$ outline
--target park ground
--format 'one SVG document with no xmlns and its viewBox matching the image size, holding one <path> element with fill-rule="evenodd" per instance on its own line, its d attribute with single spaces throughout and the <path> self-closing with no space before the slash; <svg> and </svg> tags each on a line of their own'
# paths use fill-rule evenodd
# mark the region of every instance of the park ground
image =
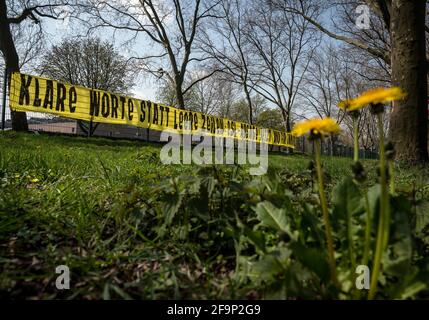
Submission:
<svg viewBox="0 0 429 320">
<path fill-rule="evenodd" d="M 0 135 L 0 297 L 34 299 L 178 299 L 262 298 L 261 289 L 239 276 L 236 264 L 234 230 L 230 228 L 230 219 L 234 212 L 253 212 L 249 208 L 259 202 L 252 189 L 251 178 L 244 167 L 230 166 L 163 165 L 159 159 L 160 145 L 133 141 L 6 132 Z M 269 160 L 269 175 L 279 176 L 280 181 L 288 186 L 290 193 L 311 202 L 315 195 L 308 165 L 311 157 L 303 155 L 271 154 Z M 407 169 L 398 167 L 395 179 L 397 189 L 408 196 L 429 200 L 428 168 Z M 351 159 L 327 157 L 323 159 L 328 192 L 343 175 L 351 175 Z M 59 265 L 68 265 L 71 275 L 70 290 L 56 290 L 55 285 L 55 268 Z M 364 161 L 369 183 L 376 181 L 376 161 Z"/>
</svg>

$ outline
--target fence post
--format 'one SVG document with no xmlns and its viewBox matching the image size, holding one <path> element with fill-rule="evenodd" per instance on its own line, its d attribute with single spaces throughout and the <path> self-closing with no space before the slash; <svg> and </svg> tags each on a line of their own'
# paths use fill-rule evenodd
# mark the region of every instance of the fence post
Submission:
<svg viewBox="0 0 429 320">
<path fill-rule="evenodd" d="M 3 88 L 2 107 L 2 113 L 1 117 L 2 131 L 6 130 L 5 129 L 5 116 L 6 104 L 7 86 L 7 77 L 8 79 L 7 73 L 7 69 L 5 66 L 4 73 L 4 79 Z"/>
<path fill-rule="evenodd" d="M 91 137 L 92 136 L 92 132 L 93 124 L 92 117 L 89 124 L 88 133 L 88 137 Z"/>
</svg>

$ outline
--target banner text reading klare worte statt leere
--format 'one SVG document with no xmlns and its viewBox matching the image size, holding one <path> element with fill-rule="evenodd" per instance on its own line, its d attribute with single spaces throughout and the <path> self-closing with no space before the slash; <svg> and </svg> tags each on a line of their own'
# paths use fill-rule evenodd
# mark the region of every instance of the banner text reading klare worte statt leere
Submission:
<svg viewBox="0 0 429 320">
<path fill-rule="evenodd" d="M 63 117 L 103 123 L 129 125 L 161 131 L 169 130 L 181 133 L 186 129 L 192 132 L 203 131 L 212 136 L 232 137 L 236 139 L 247 139 L 261 142 L 261 128 L 257 126 L 188 110 L 184 110 L 173 107 L 99 90 L 86 88 L 81 86 L 67 84 L 59 81 L 14 72 L 11 77 L 10 96 L 10 105 L 13 110 L 48 113 Z M 289 133 L 272 129 L 268 129 L 267 144 L 294 148 L 294 137 Z M 254 132 L 252 136 L 248 135 L 249 131 Z M 184 128 L 186 122 L 189 126 Z"/>
</svg>

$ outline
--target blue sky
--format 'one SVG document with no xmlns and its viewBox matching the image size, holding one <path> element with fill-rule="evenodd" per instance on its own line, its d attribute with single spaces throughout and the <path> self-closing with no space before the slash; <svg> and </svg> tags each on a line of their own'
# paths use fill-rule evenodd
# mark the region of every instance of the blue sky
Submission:
<svg viewBox="0 0 429 320">
<path fill-rule="evenodd" d="M 153 44 L 145 37 L 142 34 L 137 36 L 131 43 L 124 45 L 124 42 L 129 39 L 130 35 L 129 31 L 119 31 L 109 28 L 102 28 L 96 30 L 92 35 L 97 36 L 105 40 L 113 42 L 119 53 L 126 57 L 135 56 L 143 56 L 153 49 Z M 45 33 L 46 43 L 47 49 L 53 45 L 60 43 L 63 38 L 67 37 L 82 36 L 86 34 L 86 30 L 81 22 L 73 19 L 69 21 L 47 19 L 43 19 L 42 22 Z M 153 77 L 143 73 L 136 80 L 136 84 L 132 91 L 135 96 L 142 99 L 147 99 L 157 101 L 156 94 L 158 85 Z M 330 26 L 330 21 L 329 14 L 325 14 L 322 19 L 322 24 Z M 325 43 L 333 41 L 325 37 L 324 40 Z"/>
<path fill-rule="evenodd" d="M 154 53 L 149 51 L 153 48 L 153 43 L 151 42 L 141 33 L 130 43 L 124 46 L 124 42 L 130 38 L 130 32 L 114 30 L 111 28 L 101 28 L 92 33 L 94 35 L 114 43 L 119 52 L 126 57 L 135 56 L 144 56 L 145 54 Z M 43 22 L 46 33 L 47 47 L 57 44 L 65 37 L 81 36 L 86 34 L 86 30 L 81 23 L 75 20 L 65 21 L 60 20 L 44 19 Z M 133 91 L 136 97 L 144 99 L 156 100 L 156 93 L 158 85 L 153 77 L 142 73 L 137 81 Z M 329 26 L 330 23 L 329 12 L 322 17 L 322 23 Z M 332 40 L 324 36 L 324 42 L 327 43 Z M 167 64 L 164 68 L 169 68 Z"/>
<path fill-rule="evenodd" d="M 76 21 L 69 21 L 68 23 L 61 20 L 45 19 L 43 22 L 46 35 L 46 44 L 48 48 L 61 42 L 62 39 L 67 37 L 84 36 L 86 30 Z M 93 36 L 97 36 L 114 44 L 120 54 L 126 57 L 135 56 L 144 54 L 144 49 L 147 45 L 142 37 L 138 36 L 133 43 L 124 46 L 123 43 L 129 35 L 124 32 L 119 32 L 109 28 L 102 28 L 93 33 Z M 143 74 L 137 79 L 135 86 L 132 91 L 135 96 L 142 99 L 156 100 L 156 89 L 157 85 L 153 79 Z"/>
</svg>

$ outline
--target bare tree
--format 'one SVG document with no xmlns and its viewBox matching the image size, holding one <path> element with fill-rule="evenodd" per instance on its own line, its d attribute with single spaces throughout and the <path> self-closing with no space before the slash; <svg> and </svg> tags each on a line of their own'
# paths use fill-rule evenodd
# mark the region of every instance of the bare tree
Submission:
<svg viewBox="0 0 429 320">
<path fill-rule="evenodd" d="M 189 107 L 192 110 L 207 114 L 213 114 L 217 113 L 219 105 L 222 100 L 221 93 L 222 95 L 220 84 L 222 79 L 215 75 L 197 83 L 193 88 L 191 94 L 192 98 Z M 198 73 L 194 73 L 190 75 L 190 81 L 193 81 L 191 77 L 197 78 L 201 78 L 205 74 Z"/>
<path fill-rule="evenodd" d="M 337 106 L 339 101 L 350 94 L 349 81 L 350 73 L 348 65 L 341 62 L 337 56 L 338 52 L 331 44 L 326 47 L 321 49 L 313 56 L 305 77 L 303 85 L 300 94 L 303 105 L 301 108 L 304 108 L 303 113 L 317 114 L 319 118 L 330 117 L 336 119 L 337 123 L 341 124 L 345 116 L 345 112 L 341 111 Z M 330 152 L 333 156 L 335 152 L 334 147 L 337 138 L 331 134 L 330 141 Z"/>
<path fill-rule="evenodd" d="M 170 106 L 178 106 L 176 90 L 174 83 L 168 79 L 164 78 L 159 78 L 156 82 L 158 86 L 156 94 L 159 101 Z M 192 101 L 193 97 L 193 93 L 194 87 L 186 92 L 183 96 L 184 104 L 188 110 L 193 104 Z M 185 82 L 185 86 L 187 85 Z"/>
<path fill-rule="evenodd" d="M 13 0 L 15 1 L 0 0 L 0 50 L 3 55 L 8 73 L 19 71 L 22 64 L 32 57 L 27 56 L 19 57 L 17 49 L 16 37 L 14 37 L 13 26 L 18 26 L 27 21 L 29 21 L 39 26 L 39 32 L 33 37 L 31 37 L 32 41 L 41 37 L 42 29 L 42 19 L 48 18 L 53 19 L 58 19 L 62 17 L 64 12 L 64 7 L 70 3 L 65 1 L 43 0 L 37 1 Z M 28 131 L 28 126 L 25 112 L 19 112 L 11 111 L 12 125 L 12 129 L 20 131 Z M 27 53 L 32 51 L 25 50 Z"/>
<path fill-rule="evenodd" d="M 391 48 L 391 42 L 389 30 L 386 27 L 382 17 L 378 15 L 373 14 L 369 16 L 368 25 L 358 28 L 356 24 L 358 17 L 356 10 L 365 2 L 358 0 L 342 0 L 330 5 L 332 9 L 331 20 L 336 31 L 349 38 L 363 44 L 367 44 L 372 49 L 380 54 L 377 55 L 353 45 L 348 45 L 349 53 L 343 57 L 352 60 L 358 66 L 361 72 L 355 69 L 361 77 L 369 81 L 384 81 L 389 82 L 391 78 L 390 58 Z"/>
<path fill-rule="evenodd" d="M 123 94 L 127 94 L 133 86 L 136 75 L 134 64 L 117 52 L 112 44 L 99 38 L 88 38 L 84 40 L 74 39 L 64 40 L 59 44 L 52 47 L 43 57 L 38 70 L 42 75 L 72 84 Z M 83 132 L 92 134 L 96 130 L 98 123 L 94 125 L 85 121 L 78 120 L 78 123 Z"/>
<path fill-rule="evenodd" d="M 231 113 L 232 107 L 235 101 L 237 101 L 241 90 L 240 86 L 233 81 L 231 79 L 229 76 L 222 73 L 217 75 L 218 100 L 217 112 L 218 116 L 225 118 L 231 118 Z"/>
<path fill-rule="evenodd" d="M 89 38 L 84 40 L 74 39 L 67 39 L 52 47 L 43 57 L 38 70 L 43 75 L 62 81 L 91 88 L 125 94 L 133 87 L 136 74 L 133 64 L 115 50 L 113 44 L 107 41 L 103 41 L 99 38 Z"/>
<path fill-rule="evenodd" d="M 372 12 L 383 22 L 383 26 L 390 36 L 390 46 L 382 31 L 371 35 L 383 39 L 375 41 L 365 41 L 340 32 L 341 30 L 332 31 L 318 20 L 308 16 L 299 8 L 288 6 L 284 0 L 270 0 L 278 7 L 301 16 L 331 38 L 342 41 L 354 47 L 364 51 L 381 60 L 392 69 L 392 84 L 400 87 L 408 93 L 407 97 L 402 101 L 396 102 L 391 115 L 390 136 L 395 145 L 397 159 L 412 164 L 429 161 L 428 148 L 427 93 L 427 74 L 426 33 L 428 29 L 425 24 L 426 2 L 411 0 L 364 0 L 366 4 L 372 8 Z M 357 33 L 369 35 L 367 31 L 355 29 Z M 303 5 L 310 0 L 299 0 L 298 2 Z"/>
<path fill-rule="evenodd" d="M 28 72 L 34 71 L 33 67 L 35 63 L 40 57 L 40 53 L 45 46 L 45 41 L 43 32 L 41 32 L 39 25 L 27 21 L 16 25 L 12 25 L 11 30 L 17 52 L 19 57 L 19 67 L 21 71 Z M 3 73 L 5 70 L 5 61 L 2 53 L 0 50 L 0 70 L 2 83 L 0 89 L 0 96 L 2 96 L 4 88 L 3 83 Z"/>
<path fill-rule="evenodd" d="M 373 115 L 371 113 L 370 109 L 364 109 L 359 112 L 359 115 L 357 120 L 358 128 L 358 135 L 359 143 L 360 147 L 366 150 L 374 150 L 378 149 L 379 143 L 378 127 L 377 122 Z M 351 117 L 346 116 L 342 123 L 343 128 L 345 128 L 345 134 L 343 134 L 343 138 L 345 142 L 351 145 L 353 144 L 354 135 L 353 124 Z M 388 130 L 389 120 L 390 113 L 383 114 L 383 119 L 384 129 Z"/>
<path fill-rule="evenodd" d="M 187 109 L 207 114 L 217 115 L 221 117 L 228 118 L 230 117 L 233 104 L 238 100 L 236 92 L 237 90 L 232 82 L 222 74 L 219 73 L 214 75 L 196 83 L 191 90 L 186 93 L 184 99 Z M 174 87 L 172 87 L 170 82 L 164 80 L 158 91 L 158 99 L 170 105 L 175 105 L 176 97 Z M 206 75 L 201 71 L 199 72 L 192 72 L 188 73 L 187 82 L 192 83 L 195 78 L 198 79 Z"/>
<path fill-rule="evenodd" d="M 231 107 L 230 114 L 231 119 L 237 121 L 246 122 L 248 118 L 248 103 L 245 98 L 241 98 L 233 103 Z M 255 120 L 254 123 L 256 123 L 261 113 L 267 108 L 265 99 L 258 95 L 252 96 L 253 115 Z"/>
<path fill-rule="evenodd" d="M 26 21 L 21 23 L 17 25 L 13 25 L 11 29 L 13 38 L 15 43 L 15 46 L 19 56 L 19 64 L 20 70 L 33 70 L 33 67 L 38 60 L 41 56 L 41 52 L 44 50 L 46 43 L 43 30 L 41 28 L 40 24 L 31 23 L 30 21 Z"/>
<path fill-rule="evenodd" d="M 341 48 L 330 44 L 319 49 L 313 58 L 307 72 L 302 89 L 300 93 L 302 105 L 300 109 L 303 115 L 307 117 L 316 115 L 321 118 L 328 117 L 333 118 L 346 129 L 342 136 L 345 143 L 352 143 L 354 134 L 352 118 L 345 112 L 337 107 L 339 102 L 342 100 L 351 98 L 368 89 L 369 85 L 366 78 L 359 75 L 363 66 L 342 58 L 348 52 L 348 48 Z M 361 144 L 365 149 L 372 149 L 376 147 L 378 142 L 376 121 L 371 115 L 369 110 L 363 110 L 359 115 L 358 119 L 359 137 Z M 331 152 L 334 153 L 334 147 L 336 139 L 333 135 L 330 140 L 331 144 Z M 385 125 L 387 130 L 388 121 L 386 117 Z"/>
<path fill-rule="evenodd" d="M 219 70 L 229 75 L 230 79 L 237 84 L 241 86 L 247 103 L 248 113 L 247 121 L 253 124 L 254 120 L 254 114 L 252 96 L 253 87 L 250 80 L 250 67 L 252 63 L 250 53 L 250 45 L 245 35 L 245 30 L 247 27 L 246 15 L 247 17 L 247 2 L 243 0 L 220 0 L 215 12 L 216 18 L 211 20 L 206 30 L 204 30 L 199 38 L 200 45 L 199 48 L 207 57 L 211 61 L 220 66 Z"/>
<path fill-rule="evenodd" d="M 91 18 L 88 23 L 90 31 L 98 28 L 105 27 L 132 32 L 135 36 L 143 35 L 150 45 L 150 51 L 147 55 L 135 57 L 141 62 L 142 69 L 158 77 L 164 77 L 174 85 L 178 108 L 185 108 L 184 96 L 196 84 L 217 71 L 214 70 L 201 79 L 196 80 L 185 87 L 186 74 L 191 63 L 203 60 L 200 56 L 194 55 L 195 39 L 204 19 L 210 17 L 213 9 L 216 5 L 217 1 L 202 2 L 201 0 L 179 0 L 159 1 L 145 0 L 135 1 L 131 0 L 111 1 L 95 1 L 89 0 L 87 6 L 87 11 Z M 168 71 L 164 69 L 163 61 L 168 60 Z"/>
<path fill-rule="evenodd" d="M 353 88 L 351 88 L 353 76 L 352 66 L 350 64 L 338 57 L 341 52 L 330 44 L 318 50 L 313 56 L 304 79 L 304 83 L 300 92 L 301 101 L 304 103 L 300 110 L 304 115 L 309 113 L 311 115 L 317 114 L 320 118 L 327 117 L 335 118 L 340 125 L 344 117 L 344 113 L 337 106 L 341 100 L 352 96 L 354 92 Z"/>
<path fill-rule="evenodd" d="M 284 130 L 284 124 L 282 120 L 281 122 L 282 117 L 281 110 L 277 108 L 266 108 L 260 112 L 257 118 L 256 123 L 257 125 L 262 127 L 264 128 L 268 128 L 278 130 Z"/>
<path fill-rule="evenodd" d="M 303 18 L 285 11 L 275 9 L 271 4 L 261 0 L 253 2 L 252 15 L 248 16 L 249 21 L 247 33 L 248 40 L 252 45 L 251 49 L 254 53 L 256 58 L 252 70 L 251 80 L 256 91 L 274 105 L 280 108 L 286 131 L 290 132 L 292 119 L 291 114 L 296 98 L 312 57 L 314 49 L 319 41 L 313 26 Z M 312 16 L 317 14 L 317 7 L 309 5 L 304 9 L 307 15 Z M 293 5 L 293 1 L 288 1 Z"/>
</svg>

